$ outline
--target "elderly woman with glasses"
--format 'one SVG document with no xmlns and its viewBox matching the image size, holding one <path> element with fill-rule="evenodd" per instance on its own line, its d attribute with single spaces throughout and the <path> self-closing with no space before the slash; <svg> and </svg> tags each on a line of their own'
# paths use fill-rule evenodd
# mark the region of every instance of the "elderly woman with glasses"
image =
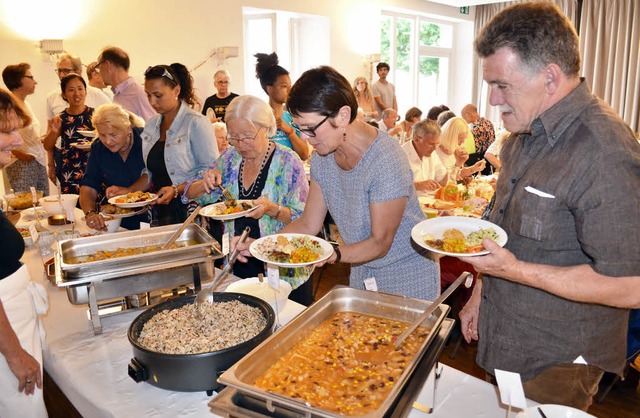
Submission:
<svg viewBox="0 0 640 418">
<path fill-rule="evenodd" d="M 243 218 L 225 222 L 224 229 L 233 236 L 239 236 L 247 225 L 251 228 L 250 237 L 254 239 L 279 232 L 288 223 L 300 216 L 307 198 L 309 187 L 302 162 L 292 150 L 270 140 L 276 129 L 276 122 L 271 107 L 259 98 L 247 94 L 234 99 L 227 108 L 225 118 L 228 129 L 227 139 L 232 146 L 226 150 L 202 179 L 195 180 L 188 185 L 183 200 L 193 199 L 201 205 L 217 202 L 221 195 L 218 184 L 230 191 L 233 196 L 239 199 L 250 199 L 258 207 Z M 291 284 L 294 290 L 290 298 L 306 305 L 312 302 L 311 282 L 308 269 L 298 269 L 293 275 L 281 270 L 281 276 Z M 233 273 L 241 278 L 254 277 L 264 272 L 264 265 L 260 260 L 242 258 L 238 259 L 246 263 L 235 263 Z"/>
<path fill-rule="evenodd" d="M 413 175 L 407 159 L 397 141 L 390 140 L 389 135 L 356 118 L 358 105 L 352 88 L 344 77 L 331 67 L 324 66 L 305 71 L 292 88 L 287 102 L 295 124 L 299 126 L 302 137 L 307 139 L 316 150 L 311 159 L 311 182 L 308 201 L 303 214 L 282 231 L 316 235 L 321 229 L 328 211 L 332 217 L 345 243 L 330 256 L 328 263 L 345 262 L 352 264 L 349 286 L 399 294 L 416 298 L 432 300 L 439 295 L 439 266 L 432 260 L 413 249 L 410 236 L 412 227 L 425 218 L 421 211 L 413 183 Z"/>
<path fill-rule="evenodd" d="M 150 104 L 158 114 L 149 119 L 142 134 L 142 151 L 146 166 L 146 173 L 131 187 L 132 191 L 147 189 L 159 195 L 155 207 L 154 224 L 164 225 L 182 222 L 187 218 L 187 206 L 181 202 L 179 196 L 184 190 L 186 182 L 211 167 L 219 154 L 212 125 L 207 118 L 190 107 L 197 103 L 193 87 L 193 79 L 185 66 L 178 63 L 168 65 L 158 65 L 148 68 L 145 72 L 145 91 Z"/>
</svg>

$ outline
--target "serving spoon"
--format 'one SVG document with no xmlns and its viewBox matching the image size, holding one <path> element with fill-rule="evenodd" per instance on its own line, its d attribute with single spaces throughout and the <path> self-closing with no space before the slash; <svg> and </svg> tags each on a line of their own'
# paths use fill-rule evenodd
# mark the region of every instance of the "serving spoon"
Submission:
<svg viewBox="0 0 640 418">
<path fill-rule="evenodd" d="M 213 291 L 217 285 L 223 281 L 230 273 L 234 263 L 239 253 L 238 245 L 244 242 L 248 236 L 250 231 L 250 227 L 246 227 L 240 237 L 231 255 L 227 264 L 216 278 L 213 279 L 207 286 L 202 288 L 198 293 L 194 301 L 194 305 L 197 310 L 200 311 L 207 307 L 207 305 L 213 304 Z"/>
</svg>

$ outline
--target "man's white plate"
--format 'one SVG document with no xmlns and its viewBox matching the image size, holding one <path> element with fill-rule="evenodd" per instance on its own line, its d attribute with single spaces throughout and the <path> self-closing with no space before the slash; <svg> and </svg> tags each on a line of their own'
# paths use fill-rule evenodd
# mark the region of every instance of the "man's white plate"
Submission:
<svg viewBox="0 0 640 418">
<path fill-rule="evenodd" d="M 126 203 L 118 203 L 117 200 L 122 198 L 126 198 L 126 195 L 115 196 L 109 199 L 108 202 L 117 206 L 124 208 L 137 208 L 149 205 L 150 203 L 155 202 L 158 198 L 157 194 L 150 193 L 151 198 L 147 200 L 138 202 Z"/>
<path fill-rule="evenodd" d="M 448 252 L 431 247 L 425 241 L 425 236 L 429 235 L 435 239 L 440 239 L 446 230 L 454 228 L 462 232 L 465 236 L 480 229 L 493 228 L 496 232 L 498 236 L 497 242 L 500 246 L 504 246 L 507 242 L 507 233 L 500 227 L 490 222 L 481 219 L 453 216 L 446 216 L 429 219 L 422 221 L 413 227 L 411 234 L 412 238 L 417 244 L 426 249 L 440 254 L 458 257 L 464 257 L 488 254 L 488 251 L 482 251 L 474 253 L 456 253 Z"/>
<path fill-rule="evenodd" d="M 246 210 L 229 214 L 218 214 L 225 210 L 226 206 L 224 202 L 220 202 L 206 206 L 200 211 L 200 215 L 212 218 L 218 220 L 231 220 L 243 217 L 257 208 L 260 205 L 253 205 L 250 200 L 237 200 L 237 204 L 240 205 L 244 202 L 252 205 L 251 208 Z"/>
<path fill-rule="evenodd" d="M 281 234 L 269 235 L 258 239 L 252 242 L 249 249 L 252 255 L 261 261 L 281 267 L 302 267 L 314 264 L 325 260 L 329 258 L 333 252 L 333 248 L 330 243 L 318 237 L 304 234 L 290 233 Z M 275 240 L 279 235 L 289 239 L 293 237 L 307 237 L 319 243 L 321 247 L 322 251 L 318 259 L 310 262 L 298 263 L 279 262 L 270 260 L 268 254 L 263 254 L 258 248 L 263 244 L 265 240 L 270 239 Z"/>
<path fill-rule="evenodd" d="M 542 418 L 542 416 L 538 410 L 538 406 L 543 412 L 547 418 L 594 418 L 594 416 L 585 412 L 568 406 L 552 404 L 544 404 L 534 407 L 530 407 L 525 410 L 520 412 L 515 418 Z"/>
<path fill-rule="evenodd" d="M 92 138 L 96 138 L 98 135 L 96 131 L 84 130 L 77 130 L 76 132 L 85 137 Z"/>
</svg>

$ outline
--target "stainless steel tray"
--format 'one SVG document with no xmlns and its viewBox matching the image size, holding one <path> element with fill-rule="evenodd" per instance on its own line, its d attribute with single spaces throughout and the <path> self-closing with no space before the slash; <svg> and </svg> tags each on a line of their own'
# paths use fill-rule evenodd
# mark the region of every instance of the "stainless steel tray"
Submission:
<svg viewBox="0 0 640 418">
<path fill-rule="evenodd" d="M 336 287 L 279 331 L 266 340 L 219 377 L 219 382 L 236 389 L 240 392 L 264 401 L 273 408 L 278 405 L 318 417 L 344 417 L 335 412 L 313 407 L 293 398 L 269 392 L 255 386 L 254 382 L 274 363 L 288 352 L 295 344 L 304 339 L 325 320 L 335 313 L 346 311 L 358 312 L 412 323 L 431 302 L 389 294 L 345 287 Z M 399 378 L 387 398 L 375 412 L 363 416 L 369 418 L 377 418 L 384 417 L 395 402 L 419 361 L 439 331 L 440 326 L 449 310 L 448 305 L 440 305 L 433 314 L 422 325 L 432 329 L 415 356 L 411 359 L 403 373 Z"/>
<path fill-rule="evenodd" d="M 427 385 L 427 378 L 433 370 L 442 351 L 455 322 L 453 319 L 445 318 L 437 335 L 429 346 L 428 350 L 422 357 L 405 387 L 395 403 L 387 413 L 384 418 L 406 418 L 412 410 L 413 403 L 423 390 L 429 391 L 425 397 L 434 401 L 437 384 Z M 295 410 L 272 405 L 274 410 L 268 409 L 265 401 L 240 392 L 232 387 L 227 387 L 218 393 L 208 404 L 212 413 L 225 417 L 268 418 L 299 418 L 307 415 Z M 439 378 L 434 370 L 434 379 Z M 434 408 L 433 403 L 426 407 Z M 318 415 L 312 414 L 310 418 L 314 418 Z"/>
<path fill-rule="evenodd" d="M 101 250 L 115 250 L 119 248 L 138 247 L 163 244 L 180 225 L 176 224 L 161 227 L 66 240 L 58 243 L 58 259 L 56 263 L 56 276 L 61 276 L 63 280 L 56 280 L 57 286 L 66 286 L 106 279 L 153 270 L 166 269 L 167 264 L 182 265 L 200 261 L 210 256 L 217 258 L 221 257 L 218 243 L 203 229 L 199 225 L 193 224 L 189 225 L 179 237 L 177 241 L 190 241 L 190 245 L 174 249 L 160 250 L 149 253 L 78 264 L 69 262 L 72 258 L 91 254 Z"/>
</svg>

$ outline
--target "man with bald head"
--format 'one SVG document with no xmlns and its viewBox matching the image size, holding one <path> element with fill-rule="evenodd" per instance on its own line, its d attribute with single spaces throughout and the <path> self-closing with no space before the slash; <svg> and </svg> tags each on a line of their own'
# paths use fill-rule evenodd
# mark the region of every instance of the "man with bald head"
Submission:
<svg viewBox="0 0 640 418">
<path fill-rule="evenodd" d="M 133 79 L 128 73 L 130 65 L 130 60 L 128 54 L 120 48 L 116 47 L 106 47 L 100 53 L 97 59 L 95 70 L 99 72 L 105 84 L 110 85 L 114 94 L 113 102 L 118 104 L 142 118 L 146 121 L 156 113 L 148 102 L 144 88 Z"/>
</svg>

